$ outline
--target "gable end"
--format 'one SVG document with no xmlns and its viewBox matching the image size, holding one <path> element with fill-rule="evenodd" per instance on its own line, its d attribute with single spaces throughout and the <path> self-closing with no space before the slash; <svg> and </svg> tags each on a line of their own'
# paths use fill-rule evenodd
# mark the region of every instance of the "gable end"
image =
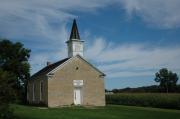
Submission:
<svg viewBox="0 0 180 119">
<path fill-rule="evenodd" d="M 47 74 L 48 76 L 52 76 L 56 71 L 61 69 L 62 67 L 63 69 L 63 65 L 64 66 L 68 63 L 72 61 L 74 58 L 78 58 L 82 60 L 91 67 L 101 74 L 101 76 L 106 76 L 106 75 L 94 66 L 87 61 L 79 55 L 75 55 L 77 56 L 72 57 L 63 63 L 59 65 L 59 66 L 52 70 L 48 73 Z"/>
</svg>

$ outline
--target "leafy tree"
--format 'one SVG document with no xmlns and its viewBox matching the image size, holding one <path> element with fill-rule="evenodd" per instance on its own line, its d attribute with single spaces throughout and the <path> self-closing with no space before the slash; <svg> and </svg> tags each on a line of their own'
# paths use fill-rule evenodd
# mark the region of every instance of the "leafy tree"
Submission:
<svg viewBox="0 0 180 119">
<path fill-rule="evenodd" d="M 160 87 L 161 87 L 166 90 L 167 94 L 169 91 L 173 91 L 176 87 L 176 83 L 177 85 L 178 78 L 177 74 L 172 72 L 173 71 L 168 71 L 168 69 L 164 68 L 163 68 L 159 70 L 160 71 L 155 74 L 155 80 L 154 78 L 155 81 L 160 83 Z"/>
<path fill-rule="evenodd" d="M 9 103 L 13 101 L 15 96 L 14 90 L 12 89 L 12 85 L 13 86 L 15 82 L 14 83 L 15 76 L 11 73 L 4 71 L 1 69 L 0 70 L 0 119 L 9 119 L 13 118 L 12 112 L 10 108 L 9 107 Z"/>
<path fill-rule="evenodd" d="M 119 89 L 113 89 L 112 92 L 114 93 L 118 93 L 119 91 Z"/>
<path fill-rule="evenodd" d="M 23 46 L 24 45 L 19 42 L 14 43 L 8 40 L 4 39 L 0 39 L 0 68 L 1 68 L 5 71 L 7 71 L 11 73 L 15 76 L 15 84 L 12 86 L 14 90 L 16 90 L 17 95 L 23 99 L 25 102 L 26 96 L 26 89 L 27 81 L 30 77 L 30 66 L 28 62 L 28 60 L 30 56 L 30 50 L 23 47 Z"/>
</svg>

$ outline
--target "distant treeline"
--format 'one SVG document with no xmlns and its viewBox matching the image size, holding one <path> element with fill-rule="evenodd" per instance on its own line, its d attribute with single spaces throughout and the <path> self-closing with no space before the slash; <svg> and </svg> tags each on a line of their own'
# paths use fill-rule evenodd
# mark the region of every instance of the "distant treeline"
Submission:
<svg viewBox="0 0 180 119">
<path fill-rule="evenodd" d="M 106 88 L 106 93 L 110 92 L 115 93 L 163 93 L 167 91 L 163 88 L 156 85 L 151 85 L 153 86 L 146 86 L 135 88 L 129 88 L 129 87 L 121 89 L 117 89 L 107 90 Z M 169 91 L 169 93 L 180 93 L 180 84 L 178 85 L 174 88 Z"/>
</svg>

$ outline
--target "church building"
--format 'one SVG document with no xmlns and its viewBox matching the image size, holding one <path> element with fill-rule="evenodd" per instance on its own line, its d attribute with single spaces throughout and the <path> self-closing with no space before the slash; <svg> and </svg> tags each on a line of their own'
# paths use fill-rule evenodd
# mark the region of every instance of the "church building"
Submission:
<svg viewBox="0 0 180 119">
<path fill-rule="evenodd" d="M 33 75 L 32 75 L 30 80 L 28 81 L 27 90 L 27 99 L 30 104 L 43 104 L 49 107 L 68 106 L 72 105 L 95 106 L 105 106 L 105 97 L 104 80 L 105 74 L 98 69 L 86 60 L 83 56 L 84 51 L 84 47 L 83 45 L 84 41 L 80 39 L 80 37 L 77 26 L 76 21 L 74 19 L 71 32 L 69 40 L 65 43 L 67 43 L 68 51 L 68 57 L 52 64 L 48 62 L 46 66 L 42 69 Z"/>
</svg>

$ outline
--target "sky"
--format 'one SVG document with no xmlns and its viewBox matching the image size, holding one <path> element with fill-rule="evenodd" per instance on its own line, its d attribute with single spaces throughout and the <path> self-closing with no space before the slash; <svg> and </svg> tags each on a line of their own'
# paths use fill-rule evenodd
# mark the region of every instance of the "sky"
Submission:
<svg viewBox="0 0 180 119">
<path fill-rule="evenodd" d="M 29 61 L 31 65 L 31 75 L 46 66 L 46 61 L 55 62 L 67 57 L 67 47 L 65 42 L 69 39 L 69 37 L 73 19 L 77 19 L 78 28 L 80 33 L 81 39 L 85 41 L 84 46 L 85 44 L 84 58 L 106 74 L 105 81 L 105 88 L 108 89 L 118 88 L 135 87 L 154 85 L 159 85 L 154 81 L 155 73 L 162 68 L 167 68 L 172 71 L 177 73 L 180 77 L 180 65 L 179 61 L 180 57 L 180 1 L 178 0 L 0 0 L 0 37 L 9 39 L 15 42 L 20 42 L 24 44 L 24 47 L 31 49 L 31 56 Z"/>
</svg>

